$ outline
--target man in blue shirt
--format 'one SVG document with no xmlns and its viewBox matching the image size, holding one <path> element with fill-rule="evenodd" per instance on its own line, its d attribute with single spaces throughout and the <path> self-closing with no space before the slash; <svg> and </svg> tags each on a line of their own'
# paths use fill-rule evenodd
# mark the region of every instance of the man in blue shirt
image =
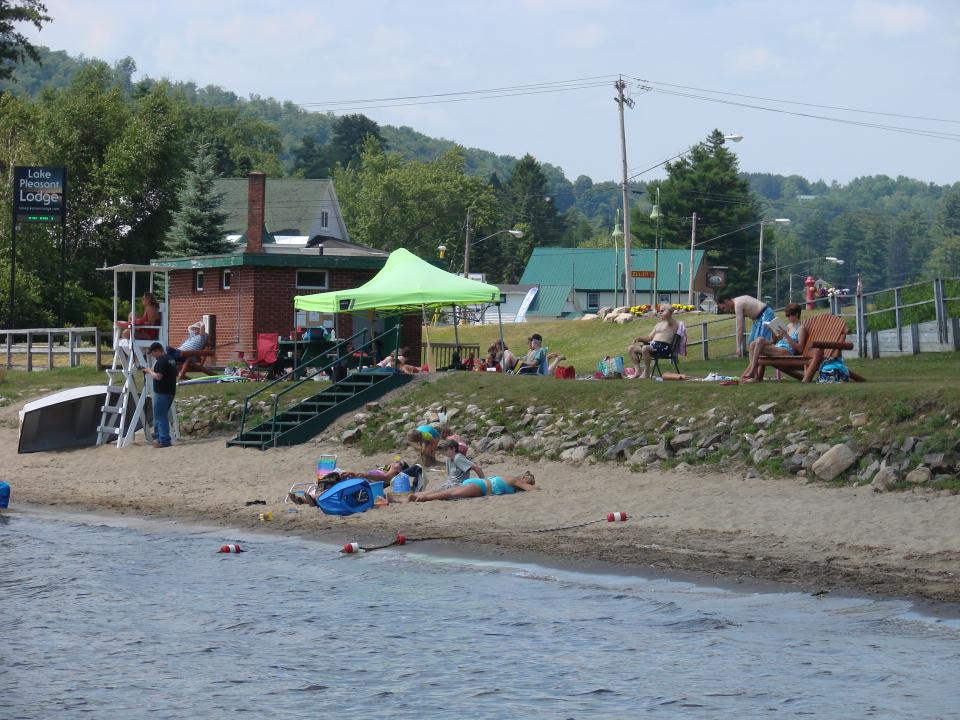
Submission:
<svg viewBox="0 0 960 720">
<path fill-rule="evenodd" d="M 155 360 L 153 369 L 143 368 L 144 373 L 153 379 L 153 395 L 154 447 L 159 448 L 171 447 L 169 420 L 169 412 L 175 397 L 176 389 L 176 366 L 174 360 L 166 353 L 163 344 L 154 341 L 150 346 L 147 354 Z"/>
</svg>

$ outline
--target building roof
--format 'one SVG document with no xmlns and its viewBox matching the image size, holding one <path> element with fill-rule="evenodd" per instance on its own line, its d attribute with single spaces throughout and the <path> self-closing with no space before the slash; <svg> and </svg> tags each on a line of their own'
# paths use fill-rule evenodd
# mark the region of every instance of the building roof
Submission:
<svg viewBox="0 0 960 720">
<path fill-rule="evenodd" d="M 267 231 L 272 235 L 289 235 L 310 236 L 318 234 L 328 234 L 336 228 L 341 239 L 349 241 L 349 235 L 342 218 L 332 181 L 324 179 L 280 178 L 267 178 L 265 187 L 264 219 Z M 248 178 L 218 178 L 215 182 L 216 191 L 224 194 L 222 207 L 227 216 L 224 226 L 226 234 L 245 235 L 247 227 Z M 325 230 L 320 227 L 320 210 L 328 210 L 330 227 Z M 264 242 L 271 242 L 266 236 Z"/>
<path fill-rule="evenodd" d="M 536 247 L 533 252 L 519 282 L 523 284 L 555 285 L 558 280 L 566 281 L 578 291 L 613 291 L 615 278 L 619 278 L 623 272 L 623 255 L 610 248 L 586 248 Z M 661 249 L 659 258 L 660 278 L 658 289 L 665 292 L 687 290 L 689 283 L 688 275 L 689 249 Z M 632 251 L 632 270 L 653 271 L 655 251 L 651 249 L 640 249 Z M 652 289 L 653 280 L 646 278 L 634 278 L 634 288 L 641 291 Z M 693 256 L 697 269 L 703 261 L 704 251 L 698 249 Z M 678 288 L 678 262 L 683 266 Z"/>
<path fill-rule="evenodd" d="M 153 260 L 151 266 L 155 268 L 168 268 L 174 270 L 187 270 L 249 266 L 264 267 L 294 267 L 302 269 L 366 269 L 379 270 L 385 264 L 387 257 L 383 255 L 319 255 L 315 253 L 241 253 L 232 254 L 186 257 Z"/>
<path fill-rule="evenodd" d="M 527 315 L 549 317 L 561 317 L 565 310 L 567 302 L 573 289 L 573 285 L 553 285 L 545 284 L 540 286 L 537 293 L 528 311 Z"/>
</svg>

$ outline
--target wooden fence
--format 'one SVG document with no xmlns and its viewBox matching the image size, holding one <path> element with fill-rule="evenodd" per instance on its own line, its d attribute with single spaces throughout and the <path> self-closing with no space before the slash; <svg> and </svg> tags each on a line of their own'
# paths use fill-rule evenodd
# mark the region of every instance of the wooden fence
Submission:
<svg viewBox="0 0 960 720">
<path fill-rule="evenodd" d="M 24 368 L 29 371 L 35 369 L 34 357 L 45 358 L 45 363 L 41 359 L 40 366 L 50 370 L 56 367 L 55 355 L 67 355 L 67 366 L 76 367 L 80 365 L 80 356 L 85 354 L 94 355 L 97 369 L 103 369 L 102 354 L 102 342 L 107 334 L 95 327 L 81 327 L 77 328 L 38 328 L 7 330 L 0 330 L 0 334 L 5 352 L 5 364 L 7 368 L 20 367 L 13 364 L 13 356 L 25 356 Z"/>
</svg>

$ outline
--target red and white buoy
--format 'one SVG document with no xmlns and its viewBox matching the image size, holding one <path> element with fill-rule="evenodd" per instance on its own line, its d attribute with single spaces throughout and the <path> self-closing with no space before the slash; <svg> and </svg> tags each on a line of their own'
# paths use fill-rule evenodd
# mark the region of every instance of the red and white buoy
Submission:
<svg viewBox="0 0 960 720">
<path fill-rule="evenodd" d="M 396 537 L 395 543 L 398 545 L 405 545 L 406 541 L 407 541 L 406 537 L 402 534 L 398 533 Z"/>
<path fill-rule="evenodd" d="M 222 545 L 218 551 L 218 553 L 239 553 L 244 552 L 241 547 L 237 544 L 225 544 L 227 545 Z"/>
<path fill-rule="evenodd" d="M 615 522 L 626 521 L 628 518 L 627 513 L 618 511 L 616 512 L 608 513 L 607 518 L 606 518 L 608 522 Z"/>
<path fill-rule="evenodd" d="M 343 553 L 350 554 L 359 553 L 360 549 L 361 549 L 358 543 L 354 542 L 350 542 L 343 545 L 342 551 Z"/>
</svg>

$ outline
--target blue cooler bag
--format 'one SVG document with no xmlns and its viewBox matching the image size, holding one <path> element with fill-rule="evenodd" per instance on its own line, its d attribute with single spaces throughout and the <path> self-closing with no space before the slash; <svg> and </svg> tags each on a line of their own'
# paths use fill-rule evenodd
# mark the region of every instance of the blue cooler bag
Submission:
<svg viewBox="0 0 960 720">
<path fill-rule="evenodd" d="M 369 481 L 362 478 L 351 478 L 340 482 L 324 492 L 317 498 L 317 504 L 322 512 L 329 515 L 346 516 L 366 511 L 374 506 L 374 494 Z"/>
</svg>

